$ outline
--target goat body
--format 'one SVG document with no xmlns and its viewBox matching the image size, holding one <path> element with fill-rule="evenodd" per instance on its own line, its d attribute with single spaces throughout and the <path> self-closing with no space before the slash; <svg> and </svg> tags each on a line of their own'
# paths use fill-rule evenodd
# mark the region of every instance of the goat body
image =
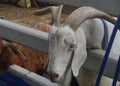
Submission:
<svg viewBox="0 0 120 86">
<path fill-rule="evenodd" d="M 81 32 L 83 32 L 85 36 L 85 39 L 83 39 L 82 40 L 86 40 L 87 45 L 86 43 L 87 50 L 88 49 L 102 49 L 102 47 L 101 47 L 104 35 L 104 31 L 103 27 L 104 28 L 101 20 L 97 18 L 95 19 L 91 19 L 87 20 L 77 29 L 76 34 L 76 35 L 79 34 L 81 34 Z M 82 67 L 79 72 L 79 74 L 77 78 L 80 85 L 81 86 L 94 86 L 97 76 L 97 73 L 89 70 Z M 116 37 L 113 44 L 111 51 L 113 53 L 118 55 L 119 53 L 120 55 L 120 48 L 118 47 L 120 44 L 120 31 L 117 31 Z M 111 79 L 107 77 L 103 76 L 102 80 L 101 81 L 100 86 L 111 86 L 112 82 L 112 79 Z M 114 25 L 106 21 L 108 28 L 108 39 L 109 41 L 114 27 Z M 81 40 L 80 36 L 82 35 L 80 35 L 77 37 L 80 39 L 77 40 L 81 41 Z M 118 82 L 116 86 L 119 86 L 120 85 Z M 77 51 L 79 52 L 83 51 L 81 50 Z M 81 49 L 83 49 L 82 47 Z M 79 60 L 78 62 L 80 62 Z M 67 79 L 66 80 L 67 82 Z"/>
<path fill-rule="evenodd" d="M 108 38 L 109 40 L 113 29 L 113 24 L 114 24 L 116 20 L 113 17 L 106 13 L 102 11 L 96 9 L 92 7 L 87 6 L 81 7 L 77 9 L 71 13 L 63 24 L 59 24 L 59 19 L 63 5 L 59 5 L 61 6 L 53 6 L 45 8 L 42 9 L 35 12 L 37 15 L 40 12 L 44 13 L 46 11 L 52 11 L 52 24 L 53 24 L 49 33 L 49 54 L 48 52 L 49 57 L 48 72 L 52 81 L 59 83 L 62 86 L 69 86 L 71 78 L 71 72 L 73 73 L 74 77 L 79 77 L 78 80 L 80 80 L 80 85 L 83 86 L 94 86 L 97 74 L 92 71 L 81 68 L 87 57 L 87 49 L 101 49 L 104 33 L 103 24 L 99 18 L 106 20 L 108 27 Z M 120 47 L 119 49 L 120 41 L 120 33 L 118 30 L 117 35 L 113 44 L 111 52 L 116 54 L 120 54 Z M 112 81 L 111 80 L 113 79 L 109 79 L 105 77 L 102 80 L 101 85 L 99 86 L 111 86 Z M 118 82 L 117 86 L 120 84 Z M 105 83 L 108 82 L 109 80 L 109 83 Z M 80 73 L 79 71 L 80 69 Z"/>
</svg>

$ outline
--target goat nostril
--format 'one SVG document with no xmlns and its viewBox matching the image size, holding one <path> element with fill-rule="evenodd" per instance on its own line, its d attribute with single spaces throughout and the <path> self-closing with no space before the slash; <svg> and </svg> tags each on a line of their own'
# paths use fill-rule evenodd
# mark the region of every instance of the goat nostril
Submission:
<svg viewBox="0 0 120 86">
<path fill-rule="evenodd" d="M 58 74 L 57 75 L 56 73 L 55 76 L 56 78 L 60 76 Z"/>
<path fill-rule="evenodd" d="M 56 82 L 56 80 L 59 76 L 59 74 L 55 73 L 50 73 L 50 77 L 51 81 Z"/>
<path fill-rule="evenodd" d="M 56 73 L 52 73 L 51 76 L 51 77 L 56 78 L 60 76 Z"/>
</svg>

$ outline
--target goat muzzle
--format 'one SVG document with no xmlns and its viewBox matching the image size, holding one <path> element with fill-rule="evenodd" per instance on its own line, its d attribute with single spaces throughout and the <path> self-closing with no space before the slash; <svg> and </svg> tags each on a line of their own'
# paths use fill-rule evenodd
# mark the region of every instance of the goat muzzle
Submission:
<svg viewBox="0 0 120 86">
<path fill-rule="evenodd" d="M 57 80 L 59 76 L 59 74 L 52 72 L 49 73 L 50 79 L 52 82 L 59 82 Z"/>
</svg>

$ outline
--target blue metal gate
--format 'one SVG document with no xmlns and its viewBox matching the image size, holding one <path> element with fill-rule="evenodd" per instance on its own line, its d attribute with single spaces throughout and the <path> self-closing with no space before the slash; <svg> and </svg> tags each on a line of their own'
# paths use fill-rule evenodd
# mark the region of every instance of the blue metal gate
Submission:
<svg viewBox="0 0 120 86">
<path fill-rule="evenodd" d="M 118 29 L 120 25 L 120 16 L 118 16 L 118 18 L 115 24 L 111 37 L 107 48 L 102 62 L 99 73 L 98 74 L 97 80 L 96 81 L 95 86 L 99 86 L 102 75 L 104 71 L 104 69 L 108 59 L 108 57 L 110 53 L 111 48 L 113 43 Z M 119 58 L 116 68 L 113 80 L 112 86 L 116 86 L 116 84 L 120 70 L 120 55 Z"/>
</svg>

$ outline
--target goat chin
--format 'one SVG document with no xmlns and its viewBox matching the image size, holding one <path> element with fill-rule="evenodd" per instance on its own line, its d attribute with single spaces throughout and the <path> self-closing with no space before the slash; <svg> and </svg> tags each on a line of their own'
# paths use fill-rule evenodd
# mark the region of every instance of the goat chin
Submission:
<svg viewBox="0 0 120 86">
<path fill-rule="evenodd" d="M 68 72 L 67 72 L 63 81 L 64 82 L 59 83 L 61 84 L 57 86 L 80 86 L 76 77 L 73 76 L 71 68 L 69 68 Z"/>
</svg>

